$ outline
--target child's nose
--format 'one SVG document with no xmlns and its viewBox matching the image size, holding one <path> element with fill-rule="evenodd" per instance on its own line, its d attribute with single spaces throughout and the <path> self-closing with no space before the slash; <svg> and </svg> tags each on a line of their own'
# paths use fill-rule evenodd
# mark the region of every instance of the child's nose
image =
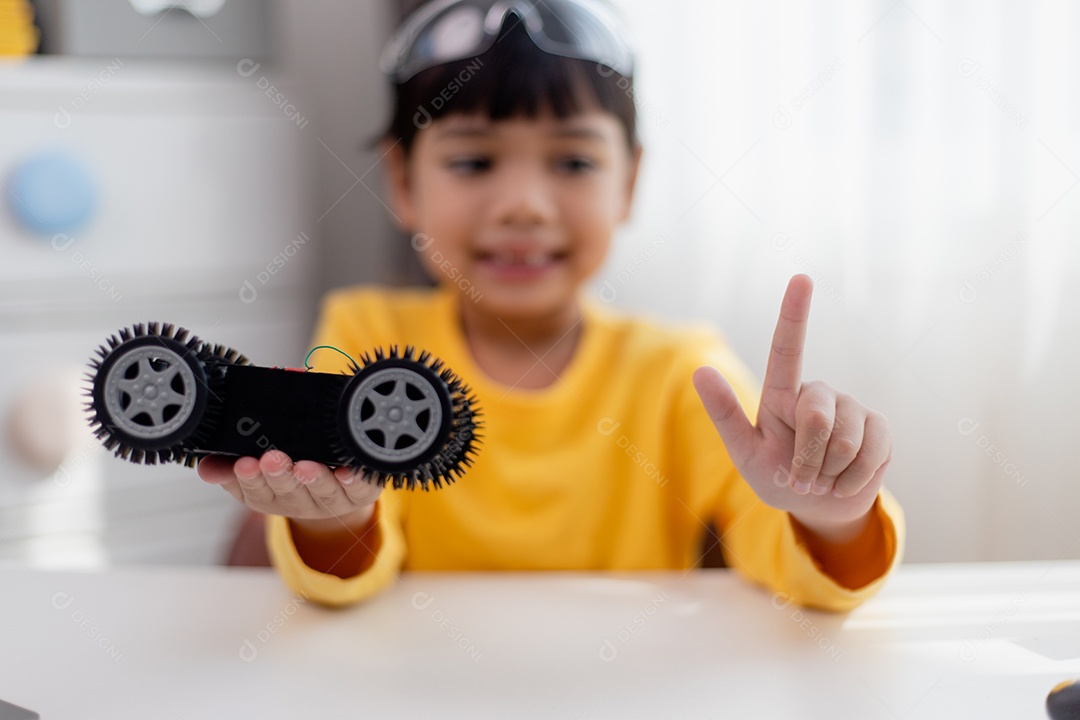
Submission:
<svg viewBox="0 0 1080 720">
<path fill-rule="evenodd" d="M 551 182 L 542 168 L 525 165 L 507 168 L 506 174 L 497 185 L 497 196 L 494 208 L 496 219 L 500 224 L 517 225 L 540 225 L 552 222 L 556 216 L 556 205 Z"/>
</svg>

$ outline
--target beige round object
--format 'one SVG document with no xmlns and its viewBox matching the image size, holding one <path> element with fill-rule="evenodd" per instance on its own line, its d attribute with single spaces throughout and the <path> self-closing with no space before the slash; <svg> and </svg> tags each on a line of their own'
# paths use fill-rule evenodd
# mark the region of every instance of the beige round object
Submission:
<svg viewBox="0 0 1080 720">
<path fill-rule="evenodd" d="M 69 368 L 49 372 L 30 379 L 16 395 L 5 420 L 11 445 L 17 457 L 33 467 L 48 473 L 56 471 L 68 455 L 86 446 L 92 437 L 84 407 L 87 399 L 84 395 L 84 382 L 81 369 Z"/>
</svg>

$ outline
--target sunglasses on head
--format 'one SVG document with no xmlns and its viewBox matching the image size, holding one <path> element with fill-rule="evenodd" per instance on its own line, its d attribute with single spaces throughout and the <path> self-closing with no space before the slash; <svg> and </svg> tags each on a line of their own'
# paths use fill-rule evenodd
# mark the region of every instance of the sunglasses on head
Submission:
<svg viewBox="0 0 1080 720">
<path fill-rule="evenodd" d="M 410 15 L 388 43 L 380 61 L 380 68 L 398 84 L 404 83 L 423 70 L 440 65 L 481 55 L 493 46 L 509 16 L 514 15 L 514 21 L 522 24 L 534 44 L 544 52 L 558 56 L 595 62 L 629 78 L 633 73 L 633 53 L 628 43 L 626 29 L 614 8 L 602 0 L 432 0 Z"/>
</svg>

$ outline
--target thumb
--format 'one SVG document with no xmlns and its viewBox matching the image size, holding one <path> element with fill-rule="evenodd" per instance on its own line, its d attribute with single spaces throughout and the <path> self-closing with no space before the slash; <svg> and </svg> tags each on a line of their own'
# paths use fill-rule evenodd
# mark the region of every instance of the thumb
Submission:
<svg viewBox="0 0 1080 720">
<path fill-rule="evenodd" d="M 737 467 L 741 467 L 752 456 L 755 433 L 755 429 L 740 405 L 731 386 L 719 371 L 712 367 L 704 366 L 697 369 L 693 375 L 694 386 L 709 416 L 727 448 L 729 454 Z"/>
</svg>

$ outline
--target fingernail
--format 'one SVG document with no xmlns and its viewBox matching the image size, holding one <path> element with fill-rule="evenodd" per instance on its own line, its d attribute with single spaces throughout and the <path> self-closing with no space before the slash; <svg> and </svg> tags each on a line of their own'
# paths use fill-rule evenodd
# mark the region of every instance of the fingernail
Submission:
<svg viewBox="0 0 1080 720">
<path fill-rule="evenodd" d="M 792 484 L 792 488 L 795 493 L 800 494 L 807 494 L 810 489 L 810 483 L 805 481 L 797 481 Z"/>
<path fill-rule="evenodd" d="M 811 488 L 811 492 L 815 495 L 820 496 L 828 493 L 830 489 L 828 485 L 816 484 Z"/>
</svg>

